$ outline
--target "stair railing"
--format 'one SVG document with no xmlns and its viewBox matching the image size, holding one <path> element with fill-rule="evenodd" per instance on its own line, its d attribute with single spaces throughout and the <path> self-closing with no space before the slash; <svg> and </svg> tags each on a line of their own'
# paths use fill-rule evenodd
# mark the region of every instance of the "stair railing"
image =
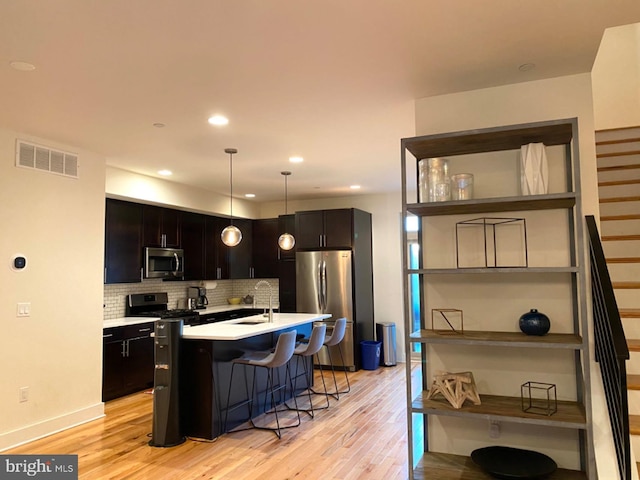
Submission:
<svg viewBox="0 0 640 480">
<path fill-rule="evenodd" d="M 594 325 L 595 358 L 600 367 L 613 435 L 620 478 L 624 480 L 632 479 L 631 466 L 631 455 L 626 370 L 626 362 L 629 358 L 629 352 L 614 293 L 596 223 L 593 216 L 585 216 L 589 234 L 591 269 L 591 283 Z"/>
</svg>

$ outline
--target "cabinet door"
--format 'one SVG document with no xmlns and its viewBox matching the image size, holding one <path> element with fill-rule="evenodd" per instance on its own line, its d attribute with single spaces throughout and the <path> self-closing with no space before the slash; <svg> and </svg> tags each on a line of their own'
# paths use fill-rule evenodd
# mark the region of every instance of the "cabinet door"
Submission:
<svg viewBox="0 0 640 480">
<path fill-rule="evenodd" d="M 129 393 L 145 389 L 153 386 L 154 378 L 154 342 L 152 337 L 143 337 L 126 340 L 127 346 L 126 350 L 127 356 L 125 360 L 126 366 L 123 372 L 124 378 L 124 388 Z"/>
<path fill-rule="evenodd" d="M 201 280 L 205 278 L 205 238 L 206 216 L 194 213 L 181 212 L 181 225 L 182 247 L 184 250 L 184 280 Z"/>
<path fill-rule="evenodd" d="M 310 211 L 308 212 L 300 212 L 295 214 L 296 229 L 296 245 L 298 249 L 302 249 L 317 248 L 322 246 L 322 237 L 324 233 L 323 216 L 323 211 Z"/>
<path fill-rule="evenodd" d="M 211 280 L 224 279 L 229 279 L 229 268 L 227 252 L 227 247 L 222 243 L 221 236 L 222 229 L 228 225 L 228 219 L 211 216 L 207 216 L 205 224 L 205 238 L 204 242 L 205 260 L 205 279 Z"/>
<path fill-rule="evenodd" d="M 278 274 L 278 257 L 279 249 L 277 241 L 279 236 L 278 223 L 278 218 L 266 219 L 254 220 L 252 223 L 252 256 L 253 274 L 254 278 L 277 278 Z"/>
<path fill-rule="evenodd" d="M 147 205 L 143 205 L 143 245 L 149 247 L 180 247 L 180 231 L 179 220 L 180 212 L 173 209 Z"/>
<path fill-rule="evenodd" d="M 123 335 L 123 327 L 117 327 L 104 330 L 103 335 L 103 366 L 102 389 L 102 401 L 108 401 L 121 395 L 124 389 L 123 374 L 122 376 L 124 352 Z"/>
<path fill-rule="evenodd" d="M 337 209 L 333 210 L 324 210 L 324 246 L 330 248 L 351 248 L 353 240 L 352 217 L 352 209 Z"/>
<path fill-rule="evenodd" d="M 252 260 L 252 221 L 245 219 L 234 219 L 233 224 L 237 226 L 242 232 L 242 239 L 239 245 L 232 247 L 223 246 L 228 251 L 230 278 L 235 279 L 245 279 L 253 277 Z M 225 226 L 230 223 L 228 221 Z"/>
<path fill-rule="evenodd" d="M 118 200 L 107 199 L 106 203 L 105 246 L 105 283 L 132 283 L 141 282 L 142 254 L 142 205 Z"/>
<path fill-rule="evenodd" d="M 296 313 L 296 262 L 292 260 L 283 260 L 279 262 L 279 311 L 285 313 Z"/>
</svg>

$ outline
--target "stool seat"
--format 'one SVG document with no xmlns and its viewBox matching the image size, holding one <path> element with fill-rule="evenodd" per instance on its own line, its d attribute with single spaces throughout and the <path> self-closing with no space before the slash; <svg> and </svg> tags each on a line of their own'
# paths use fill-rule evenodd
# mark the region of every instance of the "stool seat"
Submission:
<svg viewBox="0 0 640 480">
<path fill-rule="evenodd" d="M 278 438 L 281 438 L 281 429 L 292 428 L 300 425 L 300 415 L 298 410 L 296 424 L 281 426 L 275 397 L 276 392 L 284 390 L 286 394 L 287 381 L 293 393 L 293 385 L 291 377 L 289 362 L 295 350 L 296 330 L 280 333 L 274 351 L 260 351 L 246 352 L 240 357 L 232 360 L 232 366 L 224 425 L 224 431 L 227 432 L 227 423 L 229 411 L 247 404 L 249 408 L 249 421 L 251 426 L 247 428 L 237 429 L 228 432 L 230 433 L 252 429 L 269 430 L 274 432 Z M 253 414 L 253 406 L 256 392 L 256 368 L 265 368 L 267 372 L 267 391 L 265 395 L 264 405 L 265 414 L 269 413 L 267 409 L 268 400 L 270 399 L 272 412 L 275 416 L 277 427 L 273 428 L 259 426 L 254 423 Z M 237 365 L 254 368 L 252 386 L 250 395 L 245 378 L 245 386 L 247 393 L 247 400 L 230 409 L 229 405 L 233 383 L 234 370 Z M 285 384 L 274 385 L 274 372 L 278 373 L 276 369 L 285 365 Z M 294 402 L 296 402 L 294 393 Z"/>
</svg>

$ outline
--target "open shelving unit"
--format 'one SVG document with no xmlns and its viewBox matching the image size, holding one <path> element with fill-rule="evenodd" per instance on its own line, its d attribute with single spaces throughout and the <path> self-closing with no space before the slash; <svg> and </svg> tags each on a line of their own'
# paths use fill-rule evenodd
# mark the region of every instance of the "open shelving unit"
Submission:
<svg viewBox="0 0 640 480">
<path fill-rule="evenodd" d="M 589 344 L 586 312 L 583 228 L 580 200 L 579 153 L 577 143 L 577 118 L 528 124 L 407 138 L 401 140 L 401 159 L 403 194 L 403 218 L 415 217 L 418 228 L 414 235 L 403 228 L 403 283 L 405 303 L 405 337 L 410 478 L 471 479 L 491 479 L 471 461 L 469 449 L 498 445 L 541 451 L 560 436 L 569 455 L 556 461 L 561 467 L 549 479 L 595 479 L 589 372 Z M 481 214 L 497 215 L 516 211 L 529 222 L 532 216 L 536 236 L 527 267 L 491 267 L 457 268 L 451 245 L 456 221 L 470 219 Z M 419 160 L 446 156 L 455 174 L 458 167 L 487 183 L 476 190 L 476 199 L 418 203 Z M 551 194 L 519 196 L 517 168 L 520 146 L 537 141 L 555 149 L 549 157 L 550 172 L 557 175 Z M 466 371 L 478 369 L 477 382 L 481 405 L 466 403 L 458 410 L 440 395 L 427 400 L 432 377 L 441 370 L 452 372 L 466 362 Z M 557 380 L 558 384 L 557 412 L 547 415 L 523 411 L 521 397 L 511 394 L 527 381 Z M 511 314 L 538 302 L 549 307 L 553 312 L 551 332 L 543 336 L 530 336 L 520 332 Z M 464 303 L 465 326 L 461 331 L 445 333 L 431 329 L 431 309 L 457 308 Z M 500 439 L 483 437 L 483 430 L 491 421 L 507 425 L 508 434 Z M 502 185 L 492 190 L 486 170 L 487 161 L 490 169 L 501 169 Z M 470 435 L 461 441 L 460 421 L 464 421 Z M 501 307 L 487 312 L 487 302 L 493 301 L 493 287 L 496 297 L 494 303 Z M 513 366 L 504 376 L 494 365 Z M 412 255 L 411 243 L 418 247 L 417 261 Z M 531 372 L 522 368 L 531 357 Z M 558 361 L 558 372 L 549 366 L 551 361 Z M 468 451 L 452 451 L 455 443 Z M 498 291 L 507 283 L 508 294 Z"/>
</svg>

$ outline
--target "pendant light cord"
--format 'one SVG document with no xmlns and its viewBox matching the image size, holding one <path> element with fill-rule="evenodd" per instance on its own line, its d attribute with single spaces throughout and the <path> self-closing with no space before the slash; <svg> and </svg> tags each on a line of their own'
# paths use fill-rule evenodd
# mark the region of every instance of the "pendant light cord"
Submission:
<svg viewBox="0 0 640 480">
<path fill-rule="evenodd" d="M 233 200 L 233 178 L 232 159 L 233 155 L 234 154 L 230 153 L 230 162 L 229 160 L 230 166 L 230 224 L 233 225 L 233 211 L 232 206 Z"/>
<path fill-rule="evenodd" d="M 285 215 L 289 214 L 288 213 L 288 200 L 287 175 L 285 175 Z"/>
</svg>

